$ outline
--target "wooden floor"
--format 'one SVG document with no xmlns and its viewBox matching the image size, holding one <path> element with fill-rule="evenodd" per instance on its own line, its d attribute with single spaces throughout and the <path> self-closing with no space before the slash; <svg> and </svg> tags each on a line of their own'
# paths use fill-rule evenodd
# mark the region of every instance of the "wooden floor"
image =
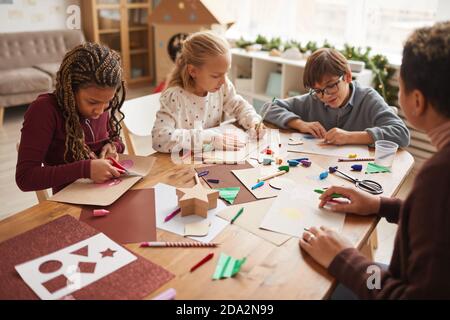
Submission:
<svg viewBox="0 0 450 320">
<path fill-rule="evenodd" d="M 17 159 L 16 144 L 20 139 L 20 130 L 22 126 L 23 116 L 26 110 L 26 106 L 5 109 L 5 118 L 3 127 L 0 131 L 0 220 L 32 206 L 38 203 L 34 192 L 23 192 L 18 189 L 15 182 L 15 168 Z M 382 263 L 388 264 L 391 258 L 395 236 L 397 229 L 396 225 L 387 223 L 383 218 L 378 225 L 378 248 L 375 253 L 375 260 Z M 147 155 L 152 152 L 151 143 L 151 137 L 140 138 L 138 137 L 134 139 L 138 155 Z M 404 199 L 411 188 L 415 175 L 416 169 L 407 178 L 401 189 L 399 190 L 398 197 Z M 152 93 L 153 88 L 148 87 L 129 89 L 127 97 L 129 99 Z"/>
</svg>

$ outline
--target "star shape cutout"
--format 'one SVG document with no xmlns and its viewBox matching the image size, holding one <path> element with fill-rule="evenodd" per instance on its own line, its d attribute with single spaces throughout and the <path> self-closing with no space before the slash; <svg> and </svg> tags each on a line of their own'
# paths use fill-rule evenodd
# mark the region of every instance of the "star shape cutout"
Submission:
<svg viewBox="0 0 450 320">
<path fill-rule="evenodd" d="M 191 188 L 177 188 L 177 193 L 180 205 L 181 207 L 181 202 L 188 202 L 192 201 L 195 208 L 196 206 L 206 209 L 210 208 L 210 203 L 215 203 L 212 201 L 217 201 L 220 193 L 216 190 L 204 188 L 199 182 L 198 184 Z"/>
<path fill-rule="evenodd" d="M 116 251 L 109 248 L 107 250 L 100 252 L 102 254 L 102 258 L 107 257 L 113 257 L 113 256 Z"/>
<path fill-rule="evenodd" d="M 183 195 L 180 199 L 180 201 L 182 200 L 195 199 L 197 203 L 197 201 L 204 202 L 208 202 L 208 196 L 217 192 L 216 190 L 208 189 L 204 188 L 201 184 L 198 184 L 191 188 L 178 188 L 179 191 L 183 193 Z"/>
</svg>

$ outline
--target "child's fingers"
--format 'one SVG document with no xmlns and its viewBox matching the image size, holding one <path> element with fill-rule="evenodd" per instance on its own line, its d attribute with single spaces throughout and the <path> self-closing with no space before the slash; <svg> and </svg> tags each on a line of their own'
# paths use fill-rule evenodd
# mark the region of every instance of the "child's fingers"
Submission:
<svg viewBox="0 0 450 320">
<path fill-rule="evenodd" d="M 320 126 L 320 130 L 322 137 L 326 137 L 325 136 L 327 132 L 321 124 Z"/>
<path fill-rule="evenodd" d="M 311 134 L 316 138 L 320 138 L 319 134 L 317 133 L 319 132 L 317 132 L 315 127 L 311 127 L 309 130 L 310 135 Z"/>
<path fill-rule="evenodd" d="M 302 238 L 300 238 L 299 243 L 300 248 L 304 249 L 309 255 L 309 253 L 311 248 L 311 244 L 310 244 Z"/>
<path fill-rule="evenodd" d="M 105 159 L 106 153 L 106 149 L 103 149 L 100 154 L 99 157 L 101 159 Z"/>
<path fill-rule="evenodd" d="M 318 135 L 320 138 L 324 138 L 324 137 L 326 133 L 326 131 L 320 123 L 319 122 L 316 126 L 316 130 L 318 134 Z"/>
<path fill-rule="evenodd" d="M 121 174 L 122 173 L 123 175 L 124 171 L 123 170 L 116 168 L 112 167 L 109 172 L 115 177 L 119 177 Z"/>
<path fill-rule="evenodd" d="M 108 153 L 104 156 L 107 158 L 111 157 L 112 158 L 116 160 L 117 161 L 119 160 L 118 153 L 116 152 L 111 152 L 109 153 Z"/>
</svg>

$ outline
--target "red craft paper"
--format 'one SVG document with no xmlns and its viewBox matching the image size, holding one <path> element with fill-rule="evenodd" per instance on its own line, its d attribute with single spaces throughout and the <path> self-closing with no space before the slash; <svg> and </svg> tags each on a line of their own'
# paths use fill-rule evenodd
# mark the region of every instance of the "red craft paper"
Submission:
<svg viewBox="0 0 450 320">
<path fill-rule="evenodd" d="M 70 216 L 66 215 L 55 220 L 0 243 L 0 299 L 38 299 L 37 295 L 30 289 L 15 270 L 14 266 L 54 252 L 96 235 L 98 231 Z M 134 253 L 138 259 L 93 283 L 71 294 L 76 299 L 100 300 L 107 299 L 142 299 L 174 277 L 172 273 Z M 47 285 L 53 289 L 58 286 L 61 279 L 57 279 Z"/>
<path fill-rule="evenodd" d="M 111 205 L 103 208 L 111 212 L 103 217 L 92 216 L 92 212 L 95 207 L 89 206 L 84 206 L 80 216 L 80 220 L 106 235 L 114 241 L 121 244 L 156 241 L 155 201 L 154 189 L 141 189 L 137 190 L 129 190 L 120 198 Z"/>
<path fill-rule="evenodd" d="M 201 177 L 212 189 L 226 188 L 231 187 L 240 187 L 240 190 L 233 204 L 233 205 L 256 201 L 258 200 L 242 183 L 231 171 L 233 170 L 237 170 L 253 168 L 253 166 L 247 162 L 243 164 L 223 164 L 201 167 L 196 169 L 197 173 L 204 171 L 209 171 L 208 175 Z M 206 179 L 218 179 L 220 183 L 209 183 Z M 231 205 L 225 201 L 226 205 Z"/>
</svg>

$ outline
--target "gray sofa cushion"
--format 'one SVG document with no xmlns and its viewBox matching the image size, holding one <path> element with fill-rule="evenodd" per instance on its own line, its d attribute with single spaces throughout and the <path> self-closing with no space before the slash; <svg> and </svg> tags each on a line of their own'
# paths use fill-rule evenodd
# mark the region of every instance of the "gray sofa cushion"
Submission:
<svg viewBox="0 0 450 320">
<path fill-rule="evenodd" d="M 34 68 L 17 68 L 19 69 L 5 70 L 0 70 L 0 94 L 2 95 L 19 94 L 23 93 L 40 91 L 41 92 L 46 92 L 52 88 L 52 81 L 51 77 L 47 74 L 41 71 Z"/>
<path fill-rule="evenodd" d="M 28 67 L 44 63 L 48 63 L 61 62 L 66 52 L 70 50 L 74 47 L 84 42 L 84 36 L 80 30 L 55 30 L 53 31 L 23 32 L 13 33 L 0 33 L 0 70 Z"/>
<path fill-rule="evenodd" d="M 36 65 L 33 66 L 33 67 L 46 73 L 51 76 L 53 83 L 55 83 L 56 79 L 56 75 L 58 70 L 59 70 L 60 65 L 59 61 L 58 63 L 44 63 Z"/>
</svg>

